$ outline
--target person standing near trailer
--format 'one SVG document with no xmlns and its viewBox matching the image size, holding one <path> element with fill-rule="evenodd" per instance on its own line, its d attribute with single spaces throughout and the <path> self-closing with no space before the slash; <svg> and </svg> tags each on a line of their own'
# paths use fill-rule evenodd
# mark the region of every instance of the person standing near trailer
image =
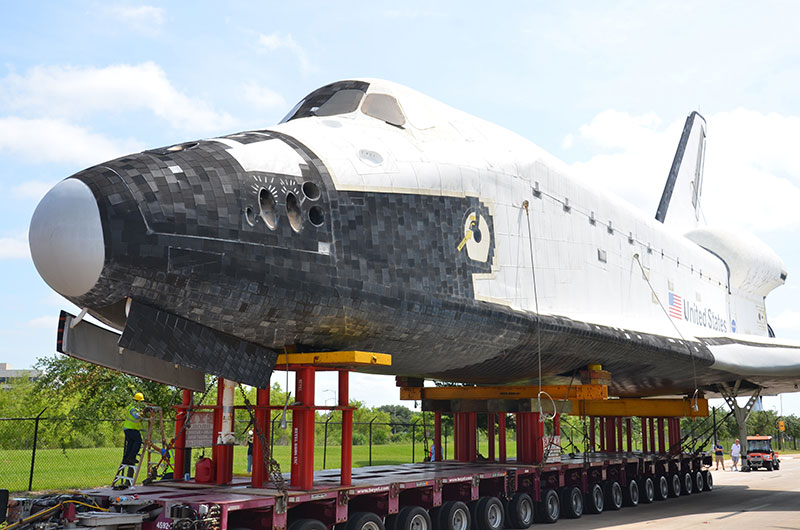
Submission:
<svg viewBox="0 0 800 530">
<path fill-rule="evenodd" d="M 715 456 L 716 467 L 715 470 L 719 470 L 720 464 L 722 465 L 722 470 L 725 471 L 724 462 L 724 448 L 719 440 L 717 441 L 713 448 Z"/>
<path fill-rule="evenodd" d="M 739 439 L 736 439 L 734 443 L 731 447 L 731 455 L 732 461 L 731 470 L 739 470 L 738 466 L 741 450 Z"/>
<path fill-rule="evenodd" d="M 252 430 L 250 430 L 248 435 L 247 444 L 247 473 L 252 473 L 253 449 L 253 445 L 254 439 Z"/>
<path fill-rule="evenodd" d="M 138 454 L 141 448 L 142 442 L 141 430 L 142 426 L 144 395 L 140 392 L 136 392 L 133 398 L 133 402 L 126 409 L 123 426 L 125 437 L 125 442 L 122 463 L 124 465 L 136 465 Z"/>
</svg>

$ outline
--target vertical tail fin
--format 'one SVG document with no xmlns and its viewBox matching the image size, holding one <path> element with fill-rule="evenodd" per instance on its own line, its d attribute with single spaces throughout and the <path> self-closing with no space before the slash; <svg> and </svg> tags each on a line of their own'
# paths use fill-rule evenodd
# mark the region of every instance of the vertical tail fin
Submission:
<svg viewBox="0 0 800 530">
<path fill-rule="evenodd" d="M 698 112 L 694 111 L 687 117 L 682 133 L 656 214 L 656 220 L 685 230 L 696 227 L 699 223 L 704 159 L 705 154 L 706 126 L 705 120 Z M 668 210 L 670 215 L 667 223 L 667 216 Z"/>
</svg>

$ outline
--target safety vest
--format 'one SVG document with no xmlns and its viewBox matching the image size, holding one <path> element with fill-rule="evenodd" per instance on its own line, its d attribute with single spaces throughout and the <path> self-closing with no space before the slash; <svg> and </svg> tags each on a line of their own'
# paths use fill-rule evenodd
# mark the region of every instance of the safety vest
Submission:
<svg viewBox="0 0 800 530">
<path fill-rule="evenodd" d="M 125 420 L 123 424 L 124 429 L 142 430 L 142 412 L 135 401 L 127 408 L 125 416 Z"/>
</svg>

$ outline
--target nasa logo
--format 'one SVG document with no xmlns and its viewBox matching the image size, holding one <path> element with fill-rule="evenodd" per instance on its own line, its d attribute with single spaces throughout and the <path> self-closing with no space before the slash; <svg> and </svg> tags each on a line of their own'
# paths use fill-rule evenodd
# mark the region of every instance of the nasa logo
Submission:
<svg viewBox="0 0 800 530">
<path fill-rule="evenodd" d="M 732 320 L 731 323 L 731 328 L 733 333 L 737 332 L 736 331 L 736 324 L 735 320 Z"/>
</svg>

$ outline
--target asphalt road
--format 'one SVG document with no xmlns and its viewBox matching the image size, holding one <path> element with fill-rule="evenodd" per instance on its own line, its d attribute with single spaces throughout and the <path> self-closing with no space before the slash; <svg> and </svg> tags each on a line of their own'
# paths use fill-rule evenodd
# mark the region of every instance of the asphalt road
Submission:
<svg viewBox="0 0 800 530">
<path fill-rule="evenodd" d="M 554 530 L 601 528 L 646 528 L 667 529 L 714 528 L 758 530 L 763 529 L 800 529 L 800 454 L 793 457 L 782 457 L 780 470 L 769 472 L 762 470 L 748 473 L 713 471 L 714 490 L 645 505 L 641 504 L 635 508 L 625 507 L 616 512 L 607 512 L 597 515 L 586 514 L 578 520 L 561 519 L 553 526 Z M 534 524 L 540 528 L 545 525 Z"/>
</svg>

